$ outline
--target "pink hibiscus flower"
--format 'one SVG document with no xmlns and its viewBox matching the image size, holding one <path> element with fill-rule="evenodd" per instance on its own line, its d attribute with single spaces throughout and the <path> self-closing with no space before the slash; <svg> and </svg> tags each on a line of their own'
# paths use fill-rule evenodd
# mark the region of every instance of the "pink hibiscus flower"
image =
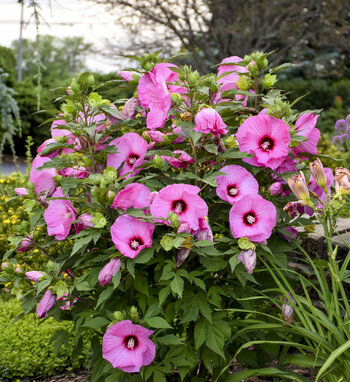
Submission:
<svg viewBox="0 0 350 382">
<path fill-rule="evenodd" d="M 118 273 L 120 269 L 121 265 L 121 262 L 119 258 L 113 258 L 110 262 L 105 265 L 99 273 L 98 277 L 98 281 L 101 286 L 103 286 L 111 282 L 114 275 Z"/>
<path fill-rule="evenodd" d="M 57 140 L 52 138 L 46 140 L 38 147 L 37 151 L 38 155 L 47 156 L 45 157 L 50 157 L 50 158 L 59 156 L 59 155 L 61 151 L 60 149 L 56 149 L 45 155 L 43 155 L 41 154 L 44 149 L 46 149 L 47 146 L 54 143 L 55 145 L 57 142 Z"/>
<path fill-rule="evenodd" d="M 143 248 L 152 246 L 152 237 L 155 225 L 151 223 L 138 220 L 137 218 L 129 216 L 125 214 L 118 217 L 111 228 L 111 232 L 112 240 L 119 252 L 125 256 L 131 258 L 135 258 Z"/>
<path fill-rule="evenodd" d="M 226 125 L 217 111 L 211 108 L 202 108 L 196 115 L 194 120 L 195 124 L 194 131 L 200 132 L 205 134 L 209 134 L 210 132 L 215 136 L 219 138 L 221 134 L 222 135 L 227 134 Z"/>
<path fill-rule="evenodd" d="M 173 85 L 169 85 L 169 83 L 173 83 L 178 80 L 178 75 L 168 67 L 176 67 L 175 65 L 167 63 L 159 63 L 148 73 L 147 73 L 140 78 L 138 88 L 138 96 L 142 107 L 149 110 L 146 121 L 147 127 L 152 130 L 163 127 L 168 116 L 168 112 L 172 106 L 172 101 L 170 93 L 179 93 L 184 92 L 183 88 Z"/>
<path fill-rule="evenodd" d="M 245 162 L 258 167 L 268 167 L 274 170 L 278 168 L 287 156 L 289 152 L 290 137 L 289 128 L 284 121 L 280 120 L 268 115 L 258 115 L 250 117 L 240 126 L 236 135 L 240 151 L 245 151 L 250 154 L 254 154 L 253 158 L 243 158 Z"/>
<path fill-rule="evenodd" d="M 127 185 L 124 189 L 119 192 L 114 199 L 112 207 L 116 209 L 120 208 L 126 211 L 127 209 L 132 207 L 136 209 L 148 208 L 151 204 L 151 192 L 147 187 L 142 184 L 138 183 L 132 183 Z"/>
<path fill-rule="evenodd" d="M 124 162 L 124 164 L 122 168 L 119 173 L 119 175 L 124 175 L 131 172 L 124 178 L 128 178 L 134 176 L 142 170 L 135 168 L 139 166 L 144 162 L 144 158 L 147 152 L 148 145 L 146 140 L 137 134 L 132 132 L 130 132 L 125 134 L 121 137 L 114 140 L 110 143 L 118 149 L 118 153 L 108 154 L 107 157 L 107 167 L 111 166 L 117 170 Z"/>
<path fill-rule="evenodd" d="M 259 184 L 251 173 L 244 168 L 240 166 L 236 165 L 230 165 L 223 167 L 220 171 L 225 173 L 228 175 L 220 175 L 216 177 L 217 185 L 216 194 L 223 200 L 233 204 L 242 198 L 243 196 L 251 194 L 257 194 L 259 191 Z"/>
<path fill-rule="evenodd" d="M 34 236 L 30 235 L 29 236 L 23 239 L 21 243 L 21 247 L 16 250 L 21 253 L 28 251 L 26 250 L 30 250 L 34 247 L 33 244 L 33 237 Z"/>
<path fill-rule="evenodd" d="M 271 202 L 266 200 L 259 195 L 246 195 L 234 204 L 230 211 L 229 216 L 230 227 L 233 235 L 236 238 L 246 237 L 250 240 L 256 242 L 262 242 L 270 237 L 273 229 L 275 227 L 277 220 L 277 214 L 276 209 Z"/>
<path fill-rule="evenodd" d="M 87 213 L 84 213 L 78 217 L 79 221 L 80 222 L 75 223 L 75 229 L 76 233 L 80 233 L 79 232 L 88 228 L 93 228 L 96 226 L 90 221 L 94 218 L 93 217 L 91 214 Z"/>
<path fill-rule="evenodd" d="M 62 199 L 55 200 L 50 200 L 47 208 L 44 213 L 44 218 L 47 225 L 47 230 L 49 237 L 54 235 L 57 240 L 63 240 L 69 235 L 71 227 L 72 222 L 76 220 L 76 211 L 70 201 Z M 52 196 L 55 198 L 67 198 L 69 195 L 63 195 L 62 189 L 59 186 L 56 191 Z"/>
<path fill-rule="evenodd" d="M 44 275 L 42 272 L 38 271 L 28 271 L 30 272 L 26 272 L 25 274 L 28 279 L 32 281 L 39 282 L 40 280 Z"/>
<path fill-rule="evenodd" d="M 26 188 L 15 188 L 14 191 L 18 196 L 23 196 L 28 195 L 29 192 L 28 191 Z"/>
<path fill-rule="evenodd" d="M 182 150 L 175 150 L 173 154 L 180 155 L 176 158 L 168 156 L 161 156 L 162 161 L 163 160 L 167 160 L 172 167 L 177 168 L 185 168 L 190 164 L 196 163 L 195 162 L 195 161 L 192 157 Z"/>
<path fill-rule="evenodd" d="M 181 223 L 187 223 L 192 230 L 199 230 L 199 219 L 207 217 L 208 211 L 207 203 L 197 194 L 201 191 L 199 187 L 185 184 L 173 184 L 165 187 L 158 193 L 151 204 L 150 211 L 152 215 L 157 218 L 163 218 L 167 219 L 170 211 L 177 214 Z M 171 224 L 168 220 L 165 224 Z"/>
<path fill-rule="evenodd" d="M 299 153 L 308 153 L 314 155 L 318 153 L 317 145 L 320 135 L 320 130 L 315 127 L 318 119 L 319 115 L 314 115 L 311 113 L 307 113 L 302 115 L 296 120 L 295 127 L 296 135 L 300 136 L 304 136 L 308 140 L 302 142 L 296 147 L 292 148 L 292 151 L 295 156 L 298 156 Z"/>
<path fill-rule="evenodd" d="M 47 157 L 36 156 L 33 161 L 31 170 L 29 178 L 29 181 L 33 182 L 35 191 L 38 195 L 43 192 L 50 194 L 55 191 L 56 186 L 56 182 L 55 184 L 54 178 L 57 174 L 55 168 L 49 168 L 38 170 L 43 164 L 50 161 L 51 159 Z"/>
<path fill-rule="evenodd" d="M 56 301 L 56 297 L 52 292 L 51 290 L 47 290 L 44 294 L 37 308 L 36 313 L 38 317 L 38 318 L 42 318 L 46 316 L 49 310 L 55 305 Z"/>
<path fill-rule="evenodd" d="M 128 373 L 139 372 L 142 367 L 151 364 L 155 356 L 156 350 L 156 346 L 148 337 L 154 332 L 133 323 L 129 320 L 125 320 L 114 324 L 108 328 L 103 337 L 102 352 L 103 358 L 110 362 L 114 368 L 118 368 Z"/>
</svg>

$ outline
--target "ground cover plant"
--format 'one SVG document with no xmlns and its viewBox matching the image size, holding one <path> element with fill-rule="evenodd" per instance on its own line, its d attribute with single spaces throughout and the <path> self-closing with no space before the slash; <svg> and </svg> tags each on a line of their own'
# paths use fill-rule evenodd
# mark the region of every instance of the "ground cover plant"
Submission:
<svg viewBox="0 0 350 382">
<path fill-rule="evenodd" d="M 12 264 L 16 263 L 16 253 L 36 249 L 48 259 L 44 266 L 29 272 L 17 272 L 6 264 L 1 275 L 2 282 L 25 282 L 32 287 L 25 291 L 23 306 L 25 314 L 35 309 L 39 319 L 49 316 L 73 322 L 73 327 L 56 335 L 56 348 L 64 344 L 69 333 L 74 334 L 76 354 L 81 350 L 85 338 L 91 338 L 91 381 L 124 381 L 231 380 L 229 367 L 234 356 L 250 368 L 260 367 L 264 374 L 305 382 L 305 378 L 282 368 L 267 371 L 266 364 L 280 358 L 281 348 L 285 353 L 291 345 L 281 343 L 281 333 L 268 330 L 259 323 L 253 331 L 240 331 L 239 323 L 248 322 L 249 315 L 256 312 L 288 321 L 280 303 L 271 306 L 271 296 L 257 299 L 263 289 L 276 293 L 276 278 L 271 268 L 286 269 L 289 259 L 295 257 L 297 227 L 312 224 L 316 198 L 324 204 L 331 183 L 320 185 L 319 176 L 321 165 L 315 158 L 320 131 L 316 127 L 318 111 L 297 112 L 276 87 L 278 71 L 288 66 L 269 67 L 268 54 L 256 52 L 243 58 L 233 56 L 222 61 L 216 74 L 201 76 L 189 67 L 178 67 L 164 60 L 157 52 L 138 57 L 139 69 L 120 73 L 126 84 L 135 93 L 133 97 L 113 104 L 99 95 L 93 76 L 89 72 L 75 76 L 62 98 L 61 113 L 51 120 L 51 137 L 40 146 L 32 164 L 28 186 L 14 189 L 30 214 L 27 230 L 11 239 L 13 247 L 4 257 Z M 299 196 L 307 187 L 312 190 L 312 199 Z M 341 189 L 348 190 L 348 175 L 345 170 Z M 296 202 L 286 183 L 290 177 L 289 185 L 300 201 Z M 308 214 L 310 218 L 296 216 L 296 211 Z M 306 171 L 308 183 L 303 174 L 296 175 L 300 169 Z M 255 340 L 253 350 L 245 346 Z M 312 159 L 310 170 L 306 162 Z"/>
</svg>

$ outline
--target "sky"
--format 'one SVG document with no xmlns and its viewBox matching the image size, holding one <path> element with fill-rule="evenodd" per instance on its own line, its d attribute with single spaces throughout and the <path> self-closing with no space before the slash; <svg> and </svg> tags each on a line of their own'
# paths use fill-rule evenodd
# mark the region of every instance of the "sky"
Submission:
<svg viewBox="0 0 350 382">
<path fill-rule="evenodd" d="M 41 8 L 41 13 L 46 23 L 42 20 L 39 30 L 40 35 L 48 34 L 60 37 L 82 36 L 86 42 L 92 43 L 97 50 L 102 48 L 106 39 L 117 41 L 123 41 L 126 37 L 125 32 L 115 24 L 115 17 L 107 12 L 103 6 L 95 4 L 86 0 L 51 0 L 51 8 L 49 0 L 39 0 Z M 17 0 L 0 0 L 0 45 L 9 47 L 13 41 L 19 39 L 21 7 Z M 122 62 L 118 63 L 112 61 L 105 57 L 96 54 L 87 58 L 87 64 L 88 68 L 95 71 L 108 72 L 116 71 L 121 69 Z M 36 33 L 35 24 L 33 19 L 31 19 L 32 9 L 27 7 L 29 0 L 24 0 L 24 21 L 23 38 L 31 39 L 35 39 Z"/>
</svg>

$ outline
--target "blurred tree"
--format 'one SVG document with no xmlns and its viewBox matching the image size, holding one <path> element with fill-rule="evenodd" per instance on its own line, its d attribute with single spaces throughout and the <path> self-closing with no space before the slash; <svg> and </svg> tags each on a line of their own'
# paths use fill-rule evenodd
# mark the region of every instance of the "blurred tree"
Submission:
<svg viewBox="0 0 350 382">
<path fill-rule="evenodd" d="M 334 59 L 333 69 L 343 72 L 344 64 L 350 67 L 350 45 L 348 41 L 350 34 L 350 2 L 341 0 L 330 0 L 322 2 L 318 0 L 244 0 L 90 0 L 97 3 L 107 5 L 109 12 L 114 9 L 119 22 L 130 30 L 129 44 L 125 46 L 113 46 L 113 51 L 119 54 L 126 51 L 135 53 L 162 47 L 166 52 L 182 49 L 189 52 L 196 67 L 202 71 L 207 71 L 225 57 L 236 55 L 242 56 L 255 50 L 278 51 L 273 58 L 275 63 L 291 59 L 295 62 L 314 60 L 317 56 L 333 53 L 332 58 L 326 55 L 326 59 Z"/>
<path fill-rule="evenodd" d="M 42 65 L 41 72 L 42 86 L 46 83 L 53 87 L 62 82 L 70 80 L 73 74 L 81 71 L 85 69 L 85 62 L 86 56 L 92 52 L 92 44 L 84 42 L 84 38 L 76 36 L 72 37 L 60 38 L 48 35 L 40 36 L 40 60 Z M 35 59 L 38 49 L 35 41 L 23 39 L 23 78 L 30 77 L 34 77 L 38 71 L 37 63 Z M 13 49 L 17 51 L 18 47 L 18 42 L 13 42 Z"/>
</svg>

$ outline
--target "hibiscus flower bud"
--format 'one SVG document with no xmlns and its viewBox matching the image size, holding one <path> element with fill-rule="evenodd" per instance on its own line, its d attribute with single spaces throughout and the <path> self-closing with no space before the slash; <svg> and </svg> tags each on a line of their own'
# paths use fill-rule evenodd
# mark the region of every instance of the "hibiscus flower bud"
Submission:
<svg viewBox="0 0 350 382">
<path fill-rule="evenodd" d="M 280 195 L 282 193 L 283 187 L 281 182 L 275 182 L 270 186 L 269 190 L 271 195 L 274 196 Z"/>
<path fill-rule="evenodd" d="M 38 318 L 42 318 L 46 316 L 49 310 L 55 305 L 56 301 L 56 297 L 52 292 L 51 290 L 47 290 L 44 294 L 37 308 L 36 313 L 38 317 Z"/>
<path fill-rule="evenodd" d="M 252 274 L 254 269 L 255 269 L 256 263 L 256 253 L 254 250 L 250 249 L 246 250 L 245 250 L 239 253 L 238 258 L 243 264 L 249 274 Z"/>
<path fill-rule="evenodd" d="M 273 86 L 276 82 L 277 80 L 277 76 L 269 73 L 267 74 L 266 74 L 263 81 L 263 85 L 265 88 L 269 88 Z"/>
<path fill-rule="evenodd" d="M 29 192 L 28 191 L 26 188 L 15 188 L 14 191 L 17 195 L 22 196 L 28 195 Z"/>
<path fill-rule="evenodd" d="M 159 155 L 155 155 L 152 160 L 153 164 L 158 168 L 161 168 L 163 162 L 160 156 Z"/>
<path fill-rule="evenodd" d="M 133 322 L 134 321 L 138 321 L 139 319 L 139 315 L 137 307 L 133 306 L 131 306 L 130 309 L 130 316 Z"/>
<path fill-rule="evenodd" d="M 327 188 L 327 180 L 325 172 L 323 166 L 322 162 L 317 158 L 315 161 L 310 163 L 310 170 L 313 177 L 317 184 L 327 193 L 328 193 Z"/>
<path fill-rule="evenodd" d="M 113 313 L 113 317 L 114 321 L 119 322 L 124 320 L 125 319 L 124 314 L 120 311 L 116 311 Z"/>
<path fill-rule="evenodd" d="M 245 75 L 240 75 L 236 83 L 238 88 L 241 90 L 248 90 L 250 86 L 250 82 Z"/>
<path fill-rule="evenodd" d="M 111 282 L 114 275 L 118 273 L 120 269 L 121 263 L 121 262 L 119 258 L 114 258 L 108 263 L 103 267 L 98 276 L 98 281 L 101 286 L 103 286 Z"/>
<path fill-rule="evenodd" d="M 30 272 L 26 272 L 25 274 L 28 279 L 32 281 L 39 282 L 40 280 L 44 275 L 42 272 L 36 271 L 28 271 Z"/>
<path fill-rule="evenodd" d="M 288 184 L 290 188 L 296 197 L 300 200 L 308 201 L 310 200 L 310 196 L 307 184 L 305 178 L 305 177 L 302 171 L 301 170 L 299 175 L 293 175 L 291 179 L 290 177 L 288 180 Z"/>
</svg>

